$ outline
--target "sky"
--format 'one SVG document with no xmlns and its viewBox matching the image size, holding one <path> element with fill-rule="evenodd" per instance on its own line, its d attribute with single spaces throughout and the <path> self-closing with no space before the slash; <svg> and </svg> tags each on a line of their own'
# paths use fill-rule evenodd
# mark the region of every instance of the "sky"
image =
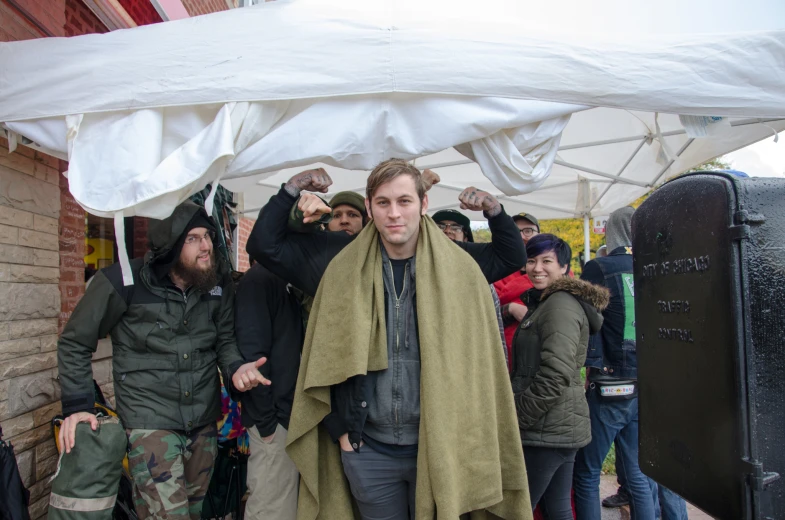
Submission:
<svg viewBox="0 0 785 520">
<path fill-rule="evenodd" d="M 785 177 L 785 132 L 781 132 L 779 142 L 775 143 L 773 135 L 759 142 L 726 155 L 725 159 L 731 163 L 733 168 L 744 172 L 752 176 L 774 176 Z"/>
</svg>

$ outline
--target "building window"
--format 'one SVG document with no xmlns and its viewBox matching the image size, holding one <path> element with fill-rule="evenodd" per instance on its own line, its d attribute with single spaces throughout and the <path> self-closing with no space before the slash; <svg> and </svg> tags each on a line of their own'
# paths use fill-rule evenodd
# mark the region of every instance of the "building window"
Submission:
<svg viewBox="0 0 785 520">
<path fill-rule="evenodd" d="M 87 282 L 98 270 L 111 265 L 117 260 L 117 250 L 114 229 L 114 223 L 112 219 L 98 217 L 87 213 L 85 219 L 86 231 L 85 236 L 86 242 L 85 259 L 85 281 Z"/>
</svg>

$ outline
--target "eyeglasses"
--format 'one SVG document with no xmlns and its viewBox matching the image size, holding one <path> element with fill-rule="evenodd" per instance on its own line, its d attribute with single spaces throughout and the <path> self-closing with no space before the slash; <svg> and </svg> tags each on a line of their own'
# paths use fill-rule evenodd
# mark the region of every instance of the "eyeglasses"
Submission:
<svg viewBox="0 0 785 520">
<path fill-rule="evenodd" d="M 216 234 L 212 231 L 207 231 L 204 235 L 192 234 L 187 235 L 184 242 L 187 246 L 188 245 L 200 244 L 202 240 L 206 240 L 206 241 L 211 244 Z"/>
<path fill-rule="evenodd" d="M 535 228 L 524 228 L 519 230 L 522 236 L 526 237 L 530 237 L 538 233 L 537 229 Z"/>
<path fill-rule="evenodd" d="M 459 232 L 463 231 L 464 227 L 458 224 L 448 224 L 438 223 L 437 225 L 441 231 L 449 230 L 456 233 Z"/>
</svg>

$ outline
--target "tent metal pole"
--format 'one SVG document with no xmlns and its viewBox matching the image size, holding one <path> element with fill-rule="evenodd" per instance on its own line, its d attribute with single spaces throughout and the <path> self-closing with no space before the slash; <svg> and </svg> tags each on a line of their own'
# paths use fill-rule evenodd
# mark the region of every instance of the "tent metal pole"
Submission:
<svg viewBox="0 0 785 520">
<path fill-rule="evenodd" d="M 587 212 L 584 216 L 583 226 L 584 236 L 584 264 L 590 260 L 590 225 L 589 221 L 590 217 Z"/>
<path fill-rule="evenodd" d="M 591 209 L 591 188 L 589 180 L 585 178 L 580 179 L 583 198 L 583 214 L 584 248 L 584 254 L 583 256 L 584 264 L 590 260 L 591 256 L 590 245 L 589 222 Z"/>
</svg>

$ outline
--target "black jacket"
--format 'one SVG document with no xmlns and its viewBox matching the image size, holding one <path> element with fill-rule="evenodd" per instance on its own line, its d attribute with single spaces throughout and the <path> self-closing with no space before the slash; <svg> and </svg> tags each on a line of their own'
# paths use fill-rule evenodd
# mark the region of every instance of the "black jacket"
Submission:
<svg viewBox="0 0 785 520">
<path fill-rule="evenodd" d="M 603 312 L 604 322 L 600 331 L 591 336 L 585 365 L 592 368 L 589 379 L 596 381 L 606 379 L 620 380 L 637 379 L 637 361 L 635 329 L 633 270 L 633 258 L 630 247 L 618 247 L 606 257 L 597 258 L 586 263 L 582 272 L 581 279 L 610 290 L 610 304 Z"/>
<path fill-rule="evenodd" d="M 255 361 L 262 357 L 267 357 L 267 361 L 259 371 L 273 383 L 269 386 L 261 385 L 241 395 L 242 423 L 246 428 L 256 426 L 260 436 L 265 437 L 273 434 L 278 423 L 288 429 L 304 337 L 303 326 L 299 303 L 284 281 L 258 263 L 243 275 L 237 287 L 235 304 L 235 326 L 238 348 L 246 362 Z"/>
<path fill-rule="evenodd" d="M 271 271 L 310 295 L 315 295 L 322 276 L 330 262 L 354 237 L 342 232 L 301 234 L 290 231 L 287 226 L 292 205 L 297 201 L 282 188 L 268 203 L 260 214 L 247 243 L 247 252 Z M 526 254 L 519 230 L 512 219 L 503 211 L 498 215 L 487 220 L 493 237 L 491 243 L 455 242 L 476 260 L 489 283 L 505 277 L 526 264 Z M 368 413 L 367 402 L 373 394 L 373 378 L 359 375 L 331 388 L 333 411 L 323 422 L 334 440 L 348 432 L 351 443 L 357 450 Z"/>
</svg>

